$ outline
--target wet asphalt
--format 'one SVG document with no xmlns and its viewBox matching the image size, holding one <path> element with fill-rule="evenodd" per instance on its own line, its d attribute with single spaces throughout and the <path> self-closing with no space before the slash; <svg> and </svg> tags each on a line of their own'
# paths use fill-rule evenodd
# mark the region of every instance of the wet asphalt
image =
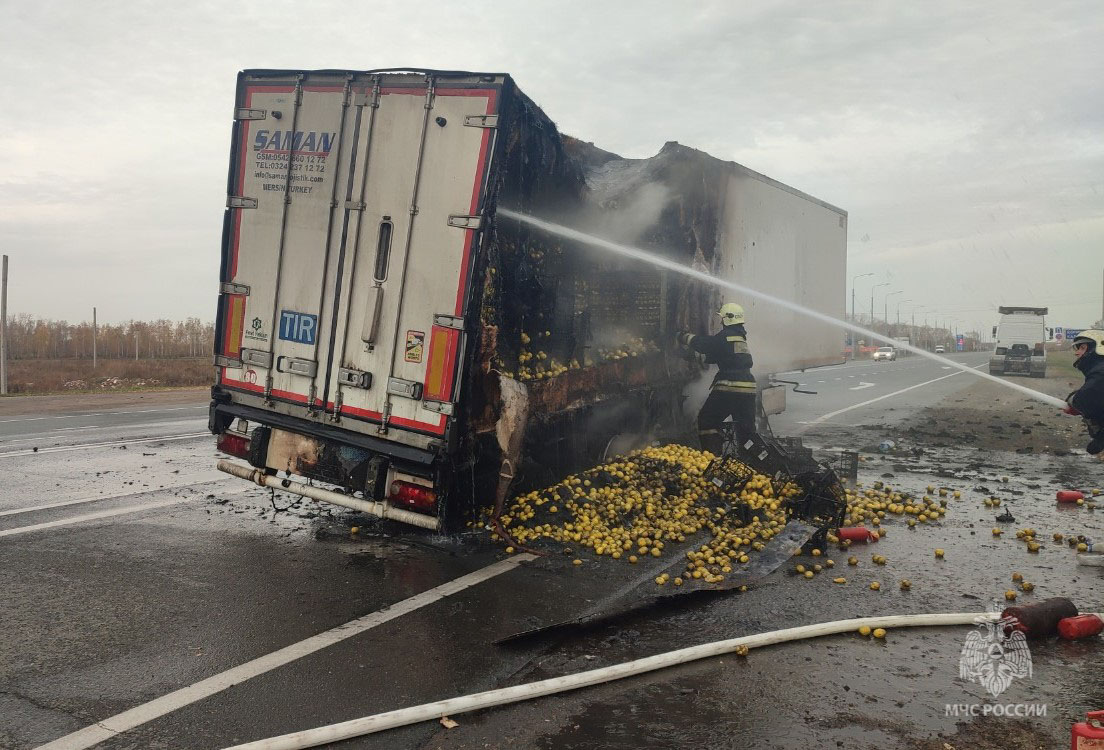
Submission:
<svg viewBox="0 0 1104 750">
<path fill-rule="evenodd" d="M 0 445 L 8 479 L 0 501 L 0 600 L 3 604 L 0 663 L 0 748 L 33 748 L 360 617 L 381 611 L 506 557 L 474 536 L 449 540 L 410 532 L 250 487 L 213 471 L 215 452 L 210 437 L 187 437 L 198 419 L 184 410 L 119 424 L 92 440 L 43 431 L 60 453 L 31 453 Z M 892 519 L 885 540 L 852 551 L 861 561 L 841 587 L 822 574 L 810 581 L 793 574 L 788 564 L 742 594 L 705 598 L 499 646 L 498 639 L 579 611 L 608 592 L 599 576 L 548 562 L 520 566 L 142 724 L 95 746 L 106 748 L 216 748 L 446 697 L 612 664 L 677 648 L 772 629 L 854 616 L 942 611 L 982 611 L 1009 587 L 1015 570 L 1037 585 L 1020 603 L 1068 595 L 1086 610 L 1104 610 L 1104 577 L 1049 535 L 1079 533 L 1104 540 L 1104 511 L 1057 507 L 1053 492 L 1074 484 L 1104 488 L 1104 464 L 1090 464 L 1084 455 L 1040 456 L 904 445 L 895 455 L 865 454 L 859 481 L 881 481 L 922 495 L 928 484 L 962 491 L 942 523 L 913 530 Z M 961 742 L 980 726 L 1003 747 L 1013 747 L 1012 732 L 1045 748 L 1068 745 L 1069 725 L 1088 709 L 1104 707 L 1104 650 L 1099 642 L 1033 644 L 1034 674 L 1011 685 L 999 702 L 1046 705 L 1046 718 L 980 721 L 946 716 L 946 705 L 992 702 L 980 687 L 958 677 L 958 660 L 966 629 L 891 631 L 885 643 L 844 635 L 754 651 L 746 658 L 725 656 L 570 694 L 458 716 L 455 730 L 430 723 L 338 744 L 350 748 L 499 748 L 762 747 L 927 748 L 926 741 Z M 774 424 L 779 432 L 885 393 L 946 374 L 917 367 L 911 376 L 865 388 L 821 383 L 824 401 L 796 405 Z M 891 425 L 969 385 L 964 375 L 846 413 L 846 419 Z M 854 444 L 814 425 L 806 433 L 824 458 Z M 1014 537 L 1017 527 L 1036 527 L 1044 548 L 1033 555 Z M 1013 525 L 993 520 L 1006 507 L 1017 517 Z M 989 495 L 1003 498 L 1000 511 L 981 505 Z M 36 437 L 25 423 L 8 438 Z M 869 561 L 874 551 L 890 559 L 884 568 Z M 895 584 L 906 576 L 914 584 L 908 593 Z"/>
</svg>

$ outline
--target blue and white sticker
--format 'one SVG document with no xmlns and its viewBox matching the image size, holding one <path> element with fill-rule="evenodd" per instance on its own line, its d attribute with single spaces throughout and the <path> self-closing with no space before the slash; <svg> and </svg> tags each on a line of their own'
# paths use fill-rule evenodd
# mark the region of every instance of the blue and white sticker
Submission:
<svg viewBox="0 0 1104 750">
<path fill-rule="evenodd" d="M 279 339 L 303 344 L 314 345 L 317 332 L 317 316 L 293 311 L 283 310 L 280 318 Z"/>
</svg>

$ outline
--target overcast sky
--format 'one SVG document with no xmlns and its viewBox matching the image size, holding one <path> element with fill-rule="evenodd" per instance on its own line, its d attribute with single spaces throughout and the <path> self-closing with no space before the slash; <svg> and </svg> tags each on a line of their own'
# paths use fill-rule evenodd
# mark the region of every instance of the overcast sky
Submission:
<svg viewBox="0 0 1104 750">
<path fill-rule="evenodd" d="M 1104 246 L 1104 2 L 1093 0 L 969 3 L 952 0 L 923 2 L 552 2 L 286 2 L 282 0 L 182 3 L 0 0 L 0 130 L 6 150 L 0 171 L 0 249 L 10 256 L 9 312 L 81 321 L 97 306 L 101 320 L 213 317 L 235 74 L 241 68 L 346 68 L 417 67 L 507 72 L 567 132 L 627 157 L 648 157 L 670 139 L 743 164 L 849 211 L 849 276 L 873 272 L 858 283 L 859 308 L 869 310 L 871 281 L 891 281 L 879 294 L 900 289 L 902 318 L 922 304 L 918 317 L 943 315 L 964 328 L 991 326 L 998 303 L 1049 305 L 1051 324 L 1080 327 L 1100 318 Z"/>
</svg>

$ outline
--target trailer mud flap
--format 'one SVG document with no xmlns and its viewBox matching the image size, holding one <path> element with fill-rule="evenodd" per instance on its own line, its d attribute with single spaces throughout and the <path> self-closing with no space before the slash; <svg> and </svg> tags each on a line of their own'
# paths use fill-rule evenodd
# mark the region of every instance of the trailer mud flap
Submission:
<svg viewBox="0 0 1104 750">
<path fill-rule="evenodd" d="M 684 591 L 676 589 L 657 590 L 654 579 L 662 573 L 667 572 L 674 576 L 685 566 L 685 552 L 697 549 L 701 540 L 688 541 L 680 545 L 666 548 L 669 554 L 661 558 L 646 558 L 634 566 L 621 566 L 605 574 L 612 591 L 606 596 L 590 604 L 575 618 L 536 626 L 498 640 L 497 644 L 505 644 L 570 628 L 583 627 L 659 605 L 687 600 L 691 597 L 731 590 L 763 578 L 778 569 L 797 553 L 819 531 L 817 527 L 796 519 L 787 523 L 783 530 L 769 541 L 751 564 L 723 582 Z M 561 557 L 547 557 L 531 565 L 566 569 L 571 567 L 571 561 Z"/>
</svg>

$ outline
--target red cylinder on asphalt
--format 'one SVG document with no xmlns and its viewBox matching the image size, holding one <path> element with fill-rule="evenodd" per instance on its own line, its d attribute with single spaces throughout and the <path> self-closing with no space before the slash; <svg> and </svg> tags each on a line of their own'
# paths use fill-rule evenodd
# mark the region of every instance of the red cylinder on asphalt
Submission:
<svg viewBox="0 0 1104 750">
<path fill-rule="evenodd" d="M 868 542 L 876 539 L 870 531 L 861 525 L 856 527 L 843 527 L 838 530 L 838 537 L 841 541 L 845 540 L 849 540 L 853 542 Z"/>
<path fill-rule="evenodd" d="M 1057 501 L 1060 503 L 1068 503 L 1075 502 L 1084 498 L 1083 493 L 1079 491 L 1067 490 L 1057 491 Z"/>
<path fill-rule="evenodd" d="M 1008 636 L 1014 631 L 1023 632 L 1027 638 L 1034 639 L 1051 637 L 1056 634 L 1058 622 L 1062 619 L 1078 617 L 1079 613 L 1078 608 L 1068 598 L 1054 597 L 1032 604 L 1008 607 L 1001 612 L 1001 619 L 1014 618 L 1012 622 L 1005 626 L 1005 632 Z"/>
<path fill-rule="evenodd" d="M 1057 627 L 1059 636 L 1064 639 L 1074 640 L 1094 636 L 1104 631 L 1104 620 L 1094 614 L 1085 614 L 1074 617 L 1065 618 L 1059 621 Z"/>
<path fill-rule="evenodd" d="M 1086 721 L 1073 724 L 1071 746 L 1072 750 L 1090 750 L 1094 748 L 1104 748 L 1104 710 L 1087 712 Z"/>
</svg>

